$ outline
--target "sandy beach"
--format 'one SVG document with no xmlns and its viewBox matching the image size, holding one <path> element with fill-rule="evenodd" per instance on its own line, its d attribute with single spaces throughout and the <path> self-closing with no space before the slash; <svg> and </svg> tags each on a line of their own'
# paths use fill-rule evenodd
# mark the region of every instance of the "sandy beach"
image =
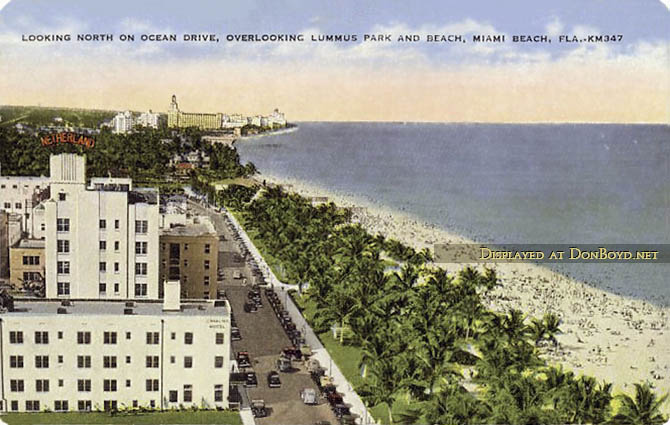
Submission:
<svg viewBox="0 0 670 425">
<path fill-rule="evenodd" d="M 503 285 L 494 292 L 490 307 L 501 312 L 516 307 L 530 316 L 540 317 L 547 312 L 556 312 L 562 319 L 562 334 L 558 336 L 559 349 L 545 349 L 543 355 L 550 363 L 561 363 L 565 369 L 574 371 L 578 376 L 581 372 L 614 383 L 614 394 L 621 391 L 632 392 L 632 383 L 648 380 L 661 395 L 670 391 L 670 308 L 656 306 L 645 301 L 609 292 L 573 279 L 541 266 L 522 263 L 499 263 L 494 265 Z M 373 234 L 379 233 L 398 240 L 417 249 L 432 248 L 435 243 L 473 243 L 468 239 L 445 231 L 402 212 L 398 212 L 350 194 L 335 193 L 308 183 L 284 178 L 280 179 L 264 174 L 260 178 L 307 197 L 326 197 L 340 206 L 353 207 L 355 220 Z M 451 271 L 461 270 L 465 264 L 439 264 Z M 664 412 L 670 412 L 670 402 L 663 406 Z"/>
</svg>

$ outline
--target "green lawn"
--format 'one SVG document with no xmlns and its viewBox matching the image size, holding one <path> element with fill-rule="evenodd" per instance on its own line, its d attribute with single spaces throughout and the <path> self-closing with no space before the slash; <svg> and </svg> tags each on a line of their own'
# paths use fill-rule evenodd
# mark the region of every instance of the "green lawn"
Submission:
<svg viewBox="0 0 670 425">
<path fill-rule="evenodd" d="M 0 416 L 3 421 L 11 425 L 20 424 L 220 424 L 241 425 L 242 422 L 238 412 L 224 411 L 177 411 L 173 412 L 157 412 L 130 414 L 119 414 L 112 416 L 108 413 L 95 412 L 83 413 L 11 413 Z"/>
</svg>

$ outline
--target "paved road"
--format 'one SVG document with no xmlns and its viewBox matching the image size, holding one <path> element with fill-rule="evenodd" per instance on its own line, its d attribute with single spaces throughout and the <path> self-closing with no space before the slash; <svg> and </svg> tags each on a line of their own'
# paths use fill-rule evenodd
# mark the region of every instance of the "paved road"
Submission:
<svg viewBox="0 0 670 425">
<path fill-rule="evenodd" d="M 319 421 L 326 421 L 337 425 L 337 419 L 325 401 L 315 406 L 304 405 L 300 398 L 300 391 L 304 388 L 317 388 L 303 365 L 294 362 L 294 371 L 287 373 L 280 373 L 282 387 L 278 389 L 269 389 L 267 382 L 267 376 L 269 372 L 276 369 L 276 362 L 282 349 L 291 343 L 273 312 L 265 293 L 261 291 L 263 306 L 255 313 L 244 313 L 243 306 L 253 278 L 248 264 L 239 262 L 239 243 L 233 239 L 233 235 L 221 215 L 192 203 L 190 207 L 200 214 L 206 214 L 211 217 L 219 235 L 224 237 L 219 246 L 220 267 L 223 266 L 224 278 L 219 283 L 219 288 L 225 290 L 242 337 L 242 341 L 233 341 L 232 346 L 233 356 L 239 351 L 248 351 L 252 360 L 252 365 L 258 379 L 258 386 L 247 390 L 250 399 L 264 399 L 270 414 L 267 418 L 257 418 L 256 423 L 261 425 L 270 424 L 286 424 L 309 425 Z M 236 271 L 241 273 L 242 278 L 237 279 L 233 277 Z"/>
</svg>

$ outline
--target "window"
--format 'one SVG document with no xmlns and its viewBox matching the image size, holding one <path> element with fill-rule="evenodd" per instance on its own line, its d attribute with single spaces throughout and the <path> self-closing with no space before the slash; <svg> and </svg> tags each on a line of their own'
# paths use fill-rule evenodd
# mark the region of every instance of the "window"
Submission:
<svg viewBox="0 0 670 425">
<path fill-rule="evenodd" d="M 14 411 L 18 411 L 19 407 L 19 404 L 17 400 L 13 400 L 12 402 L 11 400 L 11 410 Z"/>
<path fill-rule="evenodd" d="M 81 411 L 91 411 L 92 407 L 92 404 L 90 400 L 78 400 L 78 410 Z"/>
<path fill-rule="evenodd" d="M 35 334 L 35 344 L 48 344 L 49 340 L 47 331 L 36 331 Z"/>
<path fill-rule="evenodd" d="M 99 250 L 104 251 L 106 251 L 106 241 L 102 240 L 100 241 L 99 242 Z"/>
<path fill-rule="evenodd" d="M 135 223 L 135 232 L 139 234 L 146 234 L 148 230 L 148 222 L 145 220 L 136 220 Z"/>
<path fill-rule="evenodd" d="M 223 385 L 219 384 L 214 386 L 214 401 L 217 402 L 223 402 Z"/>
<path fill-rule="evenodd" d="M 66 400 L 55 400 L 54 403 L 54 410 L 57 411 L 68 411 L 69 409 L 68 401 Z"/>
<path fill-rule="evenodd" d="M 130 364 L 131 362 L 131 356 L 126 356 L 126 364 Z"/>
<path fill-rule="evenodd" d="M 178 402 L 178 391 L 174 390 L 170 390 L 169 393 L 169 402 L 175 403 Z"/>
<path fill-rule="evenodd" d="M 131 332 L 127 331 L 126 334 L 126 340 L 130 340 L 131 338 Z"/>
<path fill-rule="evenodd" d="M 171 339 L 174 340 L 176 339 L 176 332 L 171 332 Z"/>
<path fill-rule="evenodd" d="M 60 194 L 59 192 L 59 201 L 66 201 L 66 194 L 61 192 Z"/>
<path fill-rule="evenodd" d="M 146 367 L 149 368 L 158 368 L 159 366 L 159 357 L 157 356 L 146 356 Z"/>
<path fill-rule="evenodd" d="M 100 219 L 99 222 L 99 227 L 101 230 L 105 230 L 106 228 L 106 220 L 104 219 Z"/>
<path fill-rule="evenodd" d="M 118 262 L 114 262 L 114 273 L 118 274 L 119 273 L 119 269 L 120 267 Z"/>
<path fill-rule="evenodd" d="M 114 244 L 114 249 L 117 253 L 120 249 L 120 243 L 119 241 L 115 241 Z"/>
<path fill-rule="evenodd" d="M 38 368 L 49 368 L 49 356 L 43 355 L 38 355 L 36 356 L 35 357 L 35 367 Z"/>
<path fill-rule="evenodd" d="M 188 267 L 189 264 L 188 259 L 184 259 L 183 262 L 184 267 Z"/>
<path fill-rule="evenodd" d="M 106 295 L 106 284 L 104 283 L 100 283 L 99 286 L 99 295 L 103 296 Z"/>
<path fill-rule="evenodd" d="M 103 391 L 108 392 L 113 392 L 117 391 L 117 381 L 114 379 L 104 379 L 103 382 Z"/>
<path fill-rule="evenodd" d="M 41 274 L 38 272 L 23 272 L 23 278 L 24 282 L 30 282 L 41 281 L 42 279 Z"/>
<path fill-rule="evenodd" d="M 5 202 L 4 204 L 4 208 L 7 209 L 11 209 L 11 203 L 9 202 Z"/>
<path fill-rule="evenodd" d="M 40 409 L 40 402 L 37 400 L 26 400 L 25 404 L 26 406 L 26 411 L 39 411 Z"/>
<path fill-rule="evenodd" d="M 91 356 L 85 355 L 87 356 L 82 355 L 78 355 L 80 356 L 77 356 L 77 367 L 80 368 L 91 368 Z"/>
<path fill-rule="evenodd" d="M 115 356 L 103 356 L 103 368 L 116 368 L 117 366 L 117 357 Z"/>
<path fill-rule="evenodd" d="M 224 333 L 216 333 L 215 338 L 215 344 L 220 345 L 224 344 Z"/>
<path fill-rule="evenodd" d="M 194 344 L 193 343 L 193 333 L 191 332 L 186 332 L 184 335 L 184 343 L 188 345 Z"/>
<path fill-rule="evenodd" d="M 77 388 L 79 392 L 90 392 L 91 390 L 91 380 L 89 379 L 78 379 L 77 384 Z"/>
<path fill-rule="evenodd" d="M 183 394 L 184 402 L 192 402 L 192 385 L 189 384 L 185 384 L 183 388 Z"/>
<path fill-rule="evenodd" d="M 69 232 L 70 228 L 70 222 L 68 218 L 58 218 L 57 221 L 57 231 L 60 232 Z"/>
<path fill-rule="evenodd" d="M 105 331 L 103 334 L 103 343 L 106 344 L 116 344 L 117 342 L 117 332 Z"/>
<path fill-rule="evenodd" d="M 170 358 L 170 362 L 171 364 L 175 364 L 176 362 L 176 358 L 175 356 L 171 356 Z"/>
<path fill-rule="evenodd" d="M 61 364 L 64 362 L 64 358 L 63 355 L 58 355 L 58 363 Z"/>
<path fill-rule="evenodd" d="M 15 344 L 23 344 L 23 332 L 21 331 L 10 331 L 10 343 Z"/>
<path fill-rule="evenodd" d="M 210 283 L 210 276 L 204 276 L 204 280 L 203 282 L 204 286 L 208 286 Z"/>
<path fill-rule="evenodd" d="M 13 392 L 23 392 L 24 390 L 24 381 L 22 380 L 16 380 L 12 379 L 11 381 L 10 379 L 10 391 Z"/>
<path fill-rule="evenodd" d="M 20 202 L 16 202 L 15 204 L 15 208 L 18 209 L 22 209 L 22 204 Z"/>
<path fill-rule="evenodd" d="M 131 381 L 132 380 L 128 379 L 126 381 L 126 387 L 131 387 Z"/>
<path fill-rule="evenodd" d="M 36 380 L 36 391 L 39 392 L 48 392 L 49 390 L 49 380 L 43 379 L 40 379 Z"/>
<path fill-rule="evenodd" d="M 188 243 L 185 243 L 184 245 L 184 249 L 185 251 L 188 250 L 189 246 Z"/>
<path fill-rule="evenodd" d="M 117 231 L 120 227 L 120 222 L 117 218 L 114 222 L 114 226 Z"/>
<path fill-rule="evenodd" d="M 58 274 L 67 275 L 70 273 L 70 262 L 68 261 L 58 261 L 57 264 L 57 270 Z"/>
<path fill-rule="evenodd" d="M 136 242 L 135 245 L 135 253 L 138 255 L 146 255 L 147 253 L 148 243 L 146 242 Z"/>
<path fill-rule="evenodd" d="M 57 334 L 58 339 L 63 339 L 63 331 L 58 331 Z"/>
<path fill-rule="evenodd" d="M 215 356 L 214 368 L 223 368 L 224 363 L 224 359 L 223 356 Z"/>
<path fill-rule="evenodd" d="M 69 296 L 70 294 L 70 283 L 68 282 L 58 282 L 57 285 L 57 295 L 60 296 Z"/>
<path fill-rule="evenodd" d="M 59 387 L 63 387 L 64 385 L 64 381 L 63 379 L 59 379 L 58 381 L 58 385 Z"/>
<path fill-rule="evenodd" d="M 184 368 L 192 368 L 193 366 L 193 358 L 190 356 L 185 356 L 184 359 Z"/>
<path fill-rule="evenodd" d="M 119 283 L 115 283 L 114 286 L 114 292 L 115 294 L 119 294 L 120 292 L 120 285 Z"/>
<path fill-rule="evenodd" d="M 106 262 L 100 262 L 99 265 L 99 271 L 102 273 L 106 272 Z"/>
<path fill-rule="evenodd" d="M 104 400 L 103 405 L 105 411 L 110 411 L 117 410 L 118 405 L 116 400 Z"/>
<path fill-rule="evenodd" d="M 139 262 L 135 264 L 135 274 L 139 276 L 146 276 L 147 274 L 147 263 L 141 262 Z"/>
<path fill-rule="evenodd" d="M 208 260 L 204 260 L 204 268 L 205 270 L 209 270 L 210 266 L 210 261 Z"/>
<path fill-rule="evenodd" d="M 10 368 L 23 368 L 24 365 L 23 356 L 19 355 L 13 355 L 11 356 L 10 357 Z"/>
<path fill-rule="evenodd" d="M 159 344 L 159 333 L 157 332 L 147 332 L 146 335 L 146 343 L 149 344 Z"/>
<path fill-rule="evenodd" d="M 147 379 L 146 382 L 146 391 L 151 392 L 155 391 L 159 391 L 159 380 L 157 379 Z"/>
<path fill-rule="evenodd" d="M 147 284 L 135 284 L 135 296 L 141 297 L 143 296 L 147 296 Z"/>
<path fill-rule="evenodd" d="M 38 265 L 40 264 L 40 260 L 39 256 L 23 256 L 23 265 Z"/>
<path fill-rule="evenodd" d="M 70 247 L 69 240 L 57 240 L 57 253 L 69 253 L 70 251 Z"/>
<path fill-rule="evenodd" d="M 204 253 L 206 254 L 210 254 L 210 244 L 205 244 L 204 247 Z"/>
</svg>

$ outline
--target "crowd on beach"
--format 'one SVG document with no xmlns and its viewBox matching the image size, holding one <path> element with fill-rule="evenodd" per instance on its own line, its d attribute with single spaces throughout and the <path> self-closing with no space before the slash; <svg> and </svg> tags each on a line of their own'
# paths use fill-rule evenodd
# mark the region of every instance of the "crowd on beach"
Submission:
<svg viewBox="0 0 670 425">
<path fill-rule="evenodd" d="M 661 393 L 670 392 L 670 310 L 667 303 L 657 304 L 615 293 L 597 279 L 587 284 L 570 276 L 531 263 L 499 263 L 490 266 L 495 267 L 502 284 L 489 298 L 492 309 L 503 311 L 514 308 L 524 311 L 530 317 L 539 317 L 548 312 L 557 313 L 562 319 L 558 348 L 544 348 L 544 354 L 549 361 L 559 363 L 578 374 L 582 372 L 613 383 L 616 389 L 625 390 L 634 382 L 648 381 Z M 354 222 L 358 222 L 372 234 L 381 234 L 418 249 L 428 248 L 432 250 L 435 243 L 458 244 L 473 243 L 465 238 L 448 232 L 432 224 L 422 222 L 401 211 L 393 211 L 371 200 L 359 198 L 352 194 L 334 193 L 300 181 L 263 176 L 269 182 L 283 185 L 289 190 L 307 197 L 318 197 L 320 203 L 325 197 L 339 206 L 352 208 Z M 450 271 L 458 271 L 467 264 L 437 264 Z"/>
</svg>

